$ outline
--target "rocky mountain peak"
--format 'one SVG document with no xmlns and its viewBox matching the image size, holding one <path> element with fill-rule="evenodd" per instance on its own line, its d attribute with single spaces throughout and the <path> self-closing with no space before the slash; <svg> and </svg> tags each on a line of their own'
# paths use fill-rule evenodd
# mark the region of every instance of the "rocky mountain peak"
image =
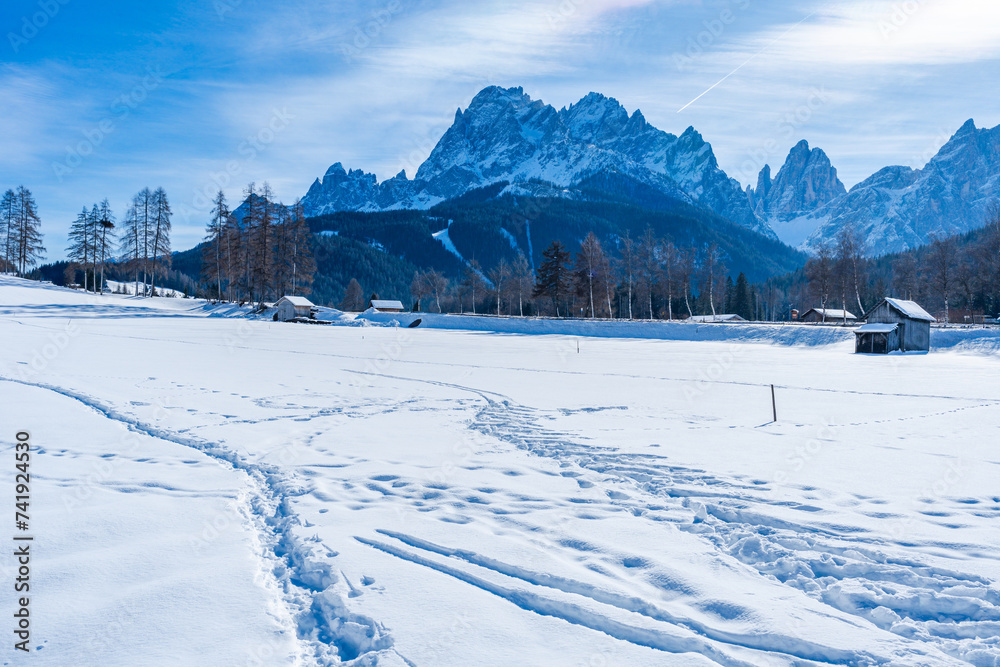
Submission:
<svg viewBox="0 0 1000 667">
<path fill-rule="evenodd" d="M 591 92 L 580 101 L 560 111 L 559 114 L 568 129 L 571 136 L 579 140 L 593 142 L 615 137 L 621 133 L 629 119 L 628 113 L 618 101 L 598 93 Z"/>
<path fill-rule="evenodd" d="M 757 188 L 750 194 L 757 215 L 775 223 L 789 221 L 811 213 L 830 201 L 846 194 L 846 188 L 837 176 L 837 172 L 825 152 L 819 148 L 810 149 L 809 142 L 802 140 L 792 147 L 785 162 L 772 180 L 769 166 L 765 165 L 758 177 Z"/>
<path fill-rule="evenodd" d="M 445 132 L 411 182 L 398 177 L 377 185 L 372 174 L 346 173 L 336 164 L 324 179 L 315 183 L 303 201 L 308 215 L 343 210 L 383 210 L 387 208 L 428 207 L 472 189 L 503 181 L 514 183 L 542 180 L 557 186 L 557 192 L 596 174 L 620 174 L 661 192 L 665 197 L 704 207 L 740 225 L 772 235 L 769 228 L 753 215 L 742 187 L 719 168 L 711 147 L 692 126 L 679 137 L 656 129 L 637 111 L 630 116 L 616 99 L 594 92 L 560 111 L 525 94 L 522 87 L 489 86 L 478 93 L 465 110 L 458 109 L 453 125 Z"/>
</svg>

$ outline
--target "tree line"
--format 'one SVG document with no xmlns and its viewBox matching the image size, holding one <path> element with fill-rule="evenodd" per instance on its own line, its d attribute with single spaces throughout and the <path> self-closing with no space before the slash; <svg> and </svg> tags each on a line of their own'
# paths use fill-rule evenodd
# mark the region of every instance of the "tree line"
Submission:
<svg viewBox="0 0 1000 667">
<path fill-rule="evenodd" d="M 286 294 L 309 295 L 316 270 L 311 235 L 300 200 L 289 207 L 276 201 L 271 187 L 266 182 L 258 189 L 255 183 L 250 183 L 244 191 L 244 203 L 234 211 L 230 211 L 224 192 L 220 190 L 215 197 L 202 254 L 202 279 L 208 287 L 208 297 L 231 302 L 262 304 L 267 301 L 274 301 Z"/>
<path fill-rule="evenodd" d="M 917 301 L 945 322 L 976 322 L 1000 316 L 1000 207 L 993 207 L 982 228 L 958 236 L 934 238 L 930 244 L 910 251 L 879 257 L 869 257 L 869 248 L 856 228 L 849 226 L 842 229 L 834 240 L 819 245 L 801 273 L 792 276 L 783 286 L 788 302 L 823 308 L 833 305 L 836 309 L 850 311 L 859 317 L 887 296 Z"/>
<path fill-rule="evenodd" d="M 70 262 L 66 269 L 66 282 L 75 284 L 77 275 L 82 272 L 82 286 L 85 290 L 103 293 L 106 286 L 105 273 L 109 268 L 117 275 L 131 277 L 134 284 L 134 294 L 141 296 L 156 296 L 157 281 L 168 273 L 171 263 L 171 242 L 172 212 L 167 194 L 162 187 L 154 190 L 146 187 L 133 196 L 119 225 L 107 198 L 89 208 L 84 206 L 70 228 L 67 255 Z"/>
<path fill-rule="evenodd" d="M 42 243 L 41 222 L 37 209 L 37 205 L 30 190 L 23 185 L 6 191 L 0 201 L 0 263 L 0 271 L 25 276 L 36 266 L 45 253 L 45 249 Z"/>
<path fill-rule="evenodd" d="M 431 312 L 465 312 L 516 316 L 543 315 L 596 318 L 645 319 L 676 319 L 697 314 L 735 313 L 748 320 L 766 319 L 774 310 L 741 272 L 735 282 L 728 274 L 724 255 L 714 243 L 700 249 L 684 248 L 659 238 L 649 228 L 636 240 L 628 234 L 614 237 L 608 251 L 594 233 L 588 233 L 574 253 L 555 240 L 543 251 L 541 264 L 535 270 L 520 251 L 512 261 L 502 257 L 487 271 L 475 259 L 469 260 L 456 281 L 434 268 L 415 272 L 409 287 L 414 308 Z M 362 310 L 368 306 L 361 283 L 352 278 L 338 307 L 344 310 Z"/>
</svg>

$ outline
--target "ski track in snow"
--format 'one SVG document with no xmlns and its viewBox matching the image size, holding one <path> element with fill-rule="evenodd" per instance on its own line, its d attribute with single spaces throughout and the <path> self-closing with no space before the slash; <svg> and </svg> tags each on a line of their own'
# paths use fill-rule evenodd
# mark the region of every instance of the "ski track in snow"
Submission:
<svg viewBox="0 0 1000 667">
<path fill-rule="evenodd" d="M 294 535 L 293 528 L 301 522 L 291 509 L 289 499 L 302 493 L 301 487 L 281 469 L 265 464 L 248 462 L 238 454 L 217 444 L 180 436 L 158 428 L 148 426 L 104 404 L 95 397 L 47 384 L 0 376 L 0 380 L 47 390 L 77 401 L 108 419 L 149 437 L 192 448 L 246 473 L 252 482 L 253 496 L 246 509 L 254 519 L 252 528 L 261 534 L 262 542 L 269 551 L 260 556 L 270 562 L 270 568 L 285 593 L 285 602 L 297 612 L 295 633 L 310 651 L 313 664 L 323 667 L 342 664 L 376 665 L 380 654 L 390 651 L 405 663 L 412 664 L 394 649 L 391 634 L 374 619 L 350 612 L 336 588 L 339 581 L 331 566 L 315 558 L 313 548 Z"/>
<path fill-rule="evenodd" d="M 723 664 L 741 664 L 733 656 L 721 657 L 713 645 L 675 639 L 661 633 L 629 633 L 611 618 L 597 618 L 571 605 L 484 580 L 474 573 L 428 559 L 427 551 L 542 587 L 555 588 L 645 615 L 670 626 L 681 626 L 718 643 L 785 654 L 793 660 L 859 665 L 915 661 L 924 664 L 950 664 L 948 658 L 977 665 L 1000 665 L 1000 592 L 988 579 L 956 570 L 928 566 L 906 551 L 954 546 L 886 540 L 857 527 L 832 524 L 819 519 L 798 521 L 774 517 L 768 511 L 779 508 L 801 512 L 805 518 L 822 510 L 806 503 L 770 502 L 760 497 L 763 480 L 724 480 L 700 470 L 673 465 L 663 456 L 623 453 L 611 448 L 575 442 L 570 434 L 551 431 L 538 424 L 543 414 L 494 392 L 442 382 L 354 371 L 359 374 L 434 385 L 472 393 L 485 402 L 470 428 L 536 455 L 560 460 L 564 476 L 577 478 L 580 486 L 596 484 L 589 479 L 596 473 L 602 486 L 610 486 L 607 502 L 575 508 L 584 519 L 625 512 L 659 522 L 668 522 L 711 543 L 716 550 L 831 607 L 863 619 L 923 646 L 914 656 L 876 656 L 840 651 L 787 636 L 734 636 L 669 615 L 645 603 L 608 594 L 597 595 L 588 585 L 507 566 L 474 552 L 438 546 L 414 537 L 388 531 L 379 531 L 425 553 L 417 554 L 383 542 L 356 538 L 374 548 L 449 575 L 543 615 L 553 615 L 633 643 L 666 651 L 694 651 Z M 435 497 L 439 506 L 461 506 L 465 514 L 486 501 L 473 502 L 468 490 L 444 487 L 419 496 L 422 505 Z M 494 519 L 516 523 L 542 499 L 524 501 L 521 507 L 508 510 L 488 504 Z M 551 535 L 551 547 L 575 548 L 593 555 L 594 547 Z M 407 495 L 405 490 L 377 489 L 388 498 Z M 943 412 L 939 414 L 998 405 L 996 401 Z M 611 563 L 629 559 L 630 555 L 603 554 Z M 878 516 L 879 499 L 868 498 L 872 516 Z M 922 651 L 931 646 L 941 651 L 937 660 Z M 1000 506 L 983 509 L 1000 519 Z M 526 523 L 520 526 L 534 533 L 542 527 Z M 473 520 L 459 516 L 452 519 L 459 523 Z"/>
</svg>

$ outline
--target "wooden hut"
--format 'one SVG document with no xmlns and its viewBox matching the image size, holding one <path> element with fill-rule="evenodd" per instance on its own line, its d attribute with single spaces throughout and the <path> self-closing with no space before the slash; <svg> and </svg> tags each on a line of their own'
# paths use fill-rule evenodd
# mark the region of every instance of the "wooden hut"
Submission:
<svg viewBox="0 0 1000 667">
<path fill-rule="evenodd" d="M 371 300 L 369 306 L 379 312 L 383 312 L 400 313 L 404 312 L 404 307 L 401 301 L 395 300 Z"/>
<path fill-rule="evenodd" d="M 804 322 L 827 322 L 831 323 L 844 322 L 853 323 L 857 321 L 857 317 L 848 311 L 837 309 L 814 308 L 807 311 L 799 318 Z"/>
<path fill-rule="evenodd" d="M 699 323 L 729 323 L 746 322 L 746 320 L 737 314 L 718 314 L 716 315 L 692 316 L 687 319 L 688 322 Z"/>
<path fill-rule="evenodd" d="M 930 343 L 930 323 L 937 321 L 915 302 L 891 298 L 885 298 L 862 317 L 867 323 L 856 330 L 856 353 L 888 353 L 894 351 L 929 351 Z"/>
<path fill-rule="evenodd" d="M 310 317 L 314 304 L 304 297 L 296 296 L 284 296 L 274 305 L 277 308 L 276 319 L 280 321 L 289 321 L 293 319 L 301 317 L 306 318 Z"/>
</svg>

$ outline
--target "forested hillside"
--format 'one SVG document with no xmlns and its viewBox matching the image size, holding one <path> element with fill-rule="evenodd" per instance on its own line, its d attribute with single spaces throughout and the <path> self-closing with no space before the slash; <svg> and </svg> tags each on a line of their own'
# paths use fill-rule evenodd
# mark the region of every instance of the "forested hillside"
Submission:
<svg viewBox="0 0 1000 667">
<path fill-rule="evenodd" d="M 676 300 L 675 310 L 685 298 L 699 310 L 712 308 L 715 304 L 696 300 L 710 282 L 722 300 L 726 281 L 743 273 L 750 282 L 761 282 L 803 266 L 806 256 L 778 242 L 617 174 L 600 174 L 585 179 L 572 189 L 554 192 L 555 186 L 541 181 L 513 186 L 503 182 L 473 191 L 425 211 L 341 212 L 308 219 L 317 271 L 310 296 L 317 304 L 339 305 L 352 278 L 358 281 L 365 293 L 410 303 L 422 293 L 435 293 L 435 305 L 443 298 L 453 310 L 485 308 L 484 301 L 520 262 L 525 267 L 518 279 L 517 313 L 531 300 L 545 250 L 557 241 L 567 254 L 564 260 L 568 268 L 590 234 L 606 266 L 600 279 L 608 301 L 617 300 L 616 313 L 627 312 L 627 300 L 642 298 L 646 317 L 670 312 L 669 299 Z M 203 251 L 201 247 L 173 256 L 173 269 L 192 276 L 202 275 Z M 512 295 L 504 294 L 501 300 L 512 310 Z M 537 312 L 540 307 L 528 303 L 528 312 Z M 424 291 L 421 282 L 438 286 Z M 644 268 L 638 265 L 643 252 L 646 257 Z"/>
</svg>

